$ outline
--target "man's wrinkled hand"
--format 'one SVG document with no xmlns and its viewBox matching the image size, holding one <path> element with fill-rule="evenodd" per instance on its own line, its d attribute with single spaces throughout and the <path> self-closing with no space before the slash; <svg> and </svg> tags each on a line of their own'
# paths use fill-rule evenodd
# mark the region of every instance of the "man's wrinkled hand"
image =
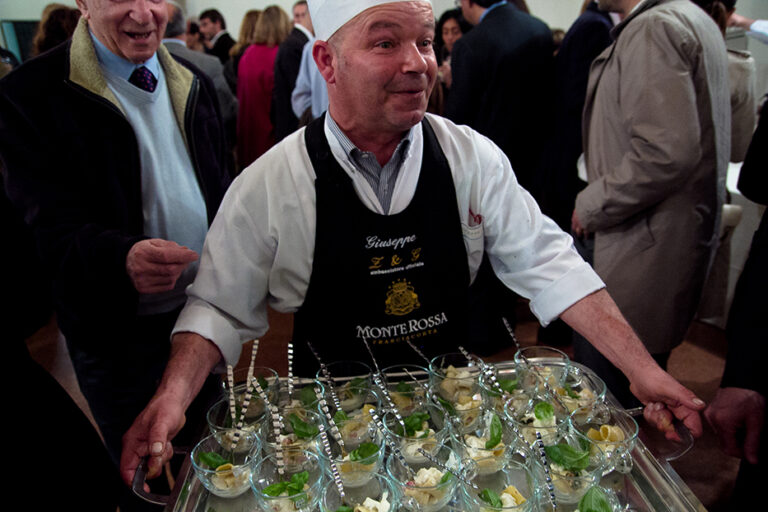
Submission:
<svg viewBox="0 0 768 512">
<path fill-rule="evenodd" d="M 191 262 L 197 260 L 198 256 L 196 252 L 186 247 L 181 246 L 175 242 L 159 239 L 150 239 L 140 241 L 133 245 L 129 251 L 126 260 L 126 270 L 136 290 L 140 293 L 157 293 L 172 290 L 181 274 Z"/>
<path fill-rule="evenodd" d="M 645 419 L 664 432 L 667 439 L 679 441 L 679 437 L 674 428 L 673 421 L 676 417 L 689 429 L 693 437 L 698 437 L 703 433 L 702 424 L 699 412 L 703 410 L 706 404 L 691 391 L 685 387 L 658 366 L 637 369 L 630 378 L 632 392 L 645 406 L 644 415 Z"/>
<path fill-rule="evenodd" d="M 586 230 L 583 227 L 577 214 L 575 208 L 572 214 L 571 225 L 571 230 L 577 237 L 582 238 L 588 234 Z"/>
<path fill-rule="evenodd" d="M 764 426 L 765 397 L 756 391 L 742 388 L 729 387 L 718 389 L 716 396 L 706 410 L 704 414 L 709 424 L 717 434 L 724 452 L 734 457 L 745 458 L 750 464 L 757 464 L 761 432 Z"/>
<path fill-rule="evenodd" d="M 123 446 L 120 464 L 120 474 L 125 483 L 130 486 L 136 471 L 143 457 L 149 456 L 147 478 L 154 478 L 160 474 L 163 466 L 173 455 L 171 441 L 185 423 L 184 411 L 180 403 L 173 399 L 156 396 L 150 402 L 122 438 Z M 145 490 L 149 491 L 146 485 Z"/>
</svg>

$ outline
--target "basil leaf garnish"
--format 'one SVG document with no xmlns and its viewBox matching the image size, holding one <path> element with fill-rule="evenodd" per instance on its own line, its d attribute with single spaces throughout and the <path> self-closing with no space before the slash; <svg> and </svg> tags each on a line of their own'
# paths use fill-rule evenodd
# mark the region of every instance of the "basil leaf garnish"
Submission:
<svg viewBox="0 0 768 512">
<path fill-rule="evenodd" d="M 546 402 L 540 402 L 535 405 L 534 409 L 534 413 L 535 417 L 541 421 L 545 421 L 548 420 L 554 416 L 554 407 L 550 403 Z"/>
<path fill-rule="evenodd" d="M 567 444 L 562 443 L 551 446 L 545 446 L 545 452 L 550 461 L 561 466 L 567 471 L 575 472 L 585 469 L 589 464 L 589 451 L 585 451 L 574 448 Z"/>
<path fill-rule="evenodd" d="M 479 495 L 480 499 L 491 506 L 497 508 L 503 508 L 503 503 L 499 495 L 490 489 L 486 488 L 487 489 L 483 489 Z"/>
<path fill-rule="evenodd" d="M 299 400 L 306 406 L 310 406 L 316 402 L 317 398 L 315 392 L 312 386 L 304 386 L 299 392 Z"/>
<path fill-rule="evenodd" d="M 319 434 L 319 430 L 316 426 L 303 421 L 299 417 L 296 413 L 291 413 L 288 418 L 294 433 L 299 439 L 309 439 L 314 437 Z"/>
<path fill-rule="evenodd" d="M 579 502 L 578 507 L 580 512 L 612 512 L 611 506 L 603 490 L 597 486 L 593 486 L 582 498 Z"/>
<path fill-rule="evenodd" d="M 352 451 L 349 455 L 351 461 L 358 461 L 366 459 L 377 453 L 379 450 L 379 446 L 373 443 L 369 442 L 364 442 L 356 449 Z"/>
<path fill-rule="evenodd" d="M 199 461 L 206 465 L 210 468 L 215 470 L 216 468 L 225 464 L 229 463 L 229 461 L 216 452 L 203 452 L 198 455 Z"/>
<path fill-rule="evenodd" d="M 491 449 L 498 445 L 501 442 L 503 430 L 502 429 L 501 421 L 497 414 L 493 413 L 492 418 L 490 423 L 489 434 L 489 438 L 485 445 L 485 449 Z"/>
</svg>

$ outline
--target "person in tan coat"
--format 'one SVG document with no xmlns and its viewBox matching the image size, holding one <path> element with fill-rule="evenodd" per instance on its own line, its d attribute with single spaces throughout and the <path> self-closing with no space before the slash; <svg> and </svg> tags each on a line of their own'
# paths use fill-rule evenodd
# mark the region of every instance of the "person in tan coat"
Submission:
<svg viewBox="0 0 768 512">
<path fill-rule="evenodd" d="M 577 236 L 594 233 L 594 267 L 632 327 L 663 368 L 672 348 L 681 343 L 696 310 L 713 252 L 716 247 L 720 212 L 725 192 L 725 175 L 730 154 L 730 109 L 727 54 L 723 38 L 711 18 L 690 0 L 599 0 L 600 8 L 627 16 L 612 32 L 615 42 L 592 63 L 583 120 L 584 146 L 589 185 L 577 196 L 571 227 Z M 577 356 L 600 373 L 612 391 L 621 395 L 621 379 L 614 378 L 615 368 L 578 342 Z"/>
</svg>

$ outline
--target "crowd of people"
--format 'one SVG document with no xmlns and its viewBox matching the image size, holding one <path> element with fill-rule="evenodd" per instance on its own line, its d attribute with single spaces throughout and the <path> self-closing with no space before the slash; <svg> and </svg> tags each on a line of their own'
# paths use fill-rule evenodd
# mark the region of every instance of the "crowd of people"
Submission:
<svg viewBox="0 0 768 512">
<path fill-rule="evenodd" d="M 766 216 L 762 220 L 736 293 L 728 329 L 729 355 L 722 388 L 710 407 L 665 372 L 671 349 L 680 344 L 696 312 L 718 243 L 728 161 L 745 161 L 744 195 L 766 202 L 766 115 L 759 118 L 754 63 L 749 54 L 725 49 L 725 27 L 737 25 L 768 44 L 768 23 L 736 15 L 736 0 L 587 0 L 572 27 L 559 33 L 531 14 L 524 0 L 466 0 L 436 18 L 429 0 L 300 0 L 289 14 L 276 5 L 246 12 L 236 41 L 218 9 L 207 9 L 193 18 L 176 2 L 77 0 L 77 9 L 53 3 L 43 12 L 31 59 L 0 80 L 0 169 L 3 173 L 2 216 L 14 250 L 5 252 L 10 295 L 20 299 L 8 329 L 18 346 L 54 309 L 80 384 L 102 434 L 107 454 L 93 438 L 82 441 L 115 471 L 104 470 L 103 496 L 93 510 L 118 500 L 122 511 L 152 509 L 116 483 L 116 470 L 130 484 L 141 457 L 149 457 L 150 476 L 156 476 L 177 443 L 196 435 L 206 406 L 219 392 L 215 371 L 239 360 L 242 344 L 267 332 L 267 307 L 295 314 L 296 372 L 311 375 L 315 370 L 307 342 L 315 342 L 326 360 L 368 358 L 359 333 L 428 318 L 430 327 L 373 345 L 380 364 L 403 362 L 403 343 L 412 336 L 429 355 L 462 344 L 481 354 L 506 343 L 503 324 L 523 296 L 541 323 L 540 340 L 554 344 L 574 342 L 575 357 L 597 372 L 626 407 L 644 404 L 646 419 L 668 433 L 674 417 L 699 436 L 703 412 L 731 455 L 745 457 L 740 483 L 755 482 L 765 463 L 765 386 L 751 340 L 768 339 L 760 316 L 765 284 Z M 401 286 L 419 297 L 395 312 L 382 304 Z M 35 367 L 24 350 L 24 367 Z"/>
</svg>

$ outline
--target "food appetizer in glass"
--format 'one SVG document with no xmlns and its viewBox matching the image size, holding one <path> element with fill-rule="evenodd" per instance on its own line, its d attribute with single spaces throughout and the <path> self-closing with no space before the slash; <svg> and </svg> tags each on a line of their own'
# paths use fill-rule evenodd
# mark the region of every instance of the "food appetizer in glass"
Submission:
<svg viewBox="0 0 768 512">
<path fill-rule="evenodd" d="M 445 415 L 441 409 L 434 405 L 430 404 L 404 418 L 405 430 L 392 412 L 386 413 L 383 419 L 384 428 L 399 446 L 401 452 L 407 463 L 412 464 L 421 464 L 427 460 L 418 450 L 422 449 L 429 453 L 434 453 L 448 437 L 449 433 Z"/>
<path fill-rule="evenodd" d="M 337 487 L 331 483 L 326 485 L 321 502 L 321 511 L 326 512 L 397 512 L 399 499 L 394 486 L 388 477 L 377 473 L 363 486 L 352 488 L 345 487 L 345 498 L 341 499 Z"/>
<path fill-rule="evenodd" d="M 316 453 L 309 451 L 295 453 L 290 459 L 284 460 L 282 464 L 283 474 L 278 471 L 279 459 L 274 455 L 266 456 L 258 462 L 254 474 L 251 479 L 251 484 L 253 491 L 262 510 L 272 512 L 313 512 L 319 503 L 324 482 L 324 476 L 323 467 Z"/>
<path fill-rule="evenodd" d="M 386 464 L 388 474 L 394 483 L 402 500 L 403 507 L 409 510 L 417 510 L 423 512 L 431 512 L 440 510 L 450 502 L 454 496 L 458 486 L 458 479 L 450 472 L 428 460 L 421 464 L 412 464 L 413 476 L 396 457 L 390 457 Z M 461 463 L 455 452 L 446 446 L 442 446 L 439 450 L 434 453 L 434 457 L 444 466 L 454 472 L 460 471 Z"/>
<path fill-rule="evenodd" d="M 211 434 L 199 442 L 191 452 L 190 457 L 195 473 L 208 491 L 217 496 L 224 498 L 233 498 L 241 495 L 249 488 L 251 476 L 261 455 L 261 449 L 258 437 L 254 432 L 240 432 L 238 446 L 248 448 L 234 451 L 220 443 L 216 434 Z M 234 432 L 228 433 L 234 436 Z"/>
</svg>

